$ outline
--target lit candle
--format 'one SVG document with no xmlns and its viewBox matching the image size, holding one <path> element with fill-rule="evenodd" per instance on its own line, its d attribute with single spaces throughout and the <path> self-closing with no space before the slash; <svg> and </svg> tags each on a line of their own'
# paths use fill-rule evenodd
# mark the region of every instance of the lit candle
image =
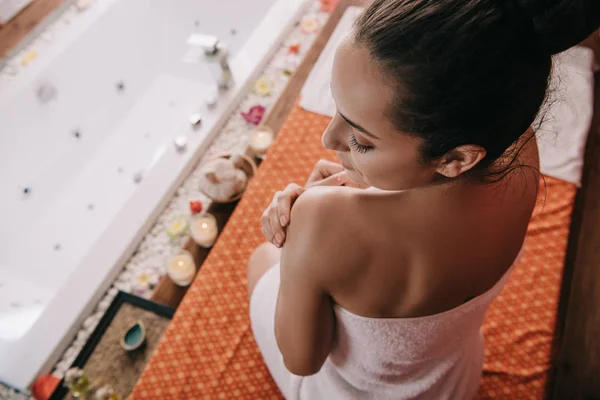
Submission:
<svg viewBox="0 0 600 400">
<path fill-rule="evenodd" d="M 260 157 L 264 156 L 274 139 L 274 135 L 273 131 L 266 127 L 260 127 L 255 129 L 252 133 L 250 140 L 250 148 L 254 155 Z"/>
<path fill-rule="evenodd" d="M 192 255 L 183 249 L 180 253 L 170 259 L 169 264 L 167 268 L 167 272 L 172 281 L 179 286 L 188 286 L 192 281 L 195 275 L 196 267 Z"/>
<path fill-rule="evenodd" d="M 216 218 L 212 214 L 208 214 L 201 215 L 194 218 L 191 225 L 191 233 L 192 237 L 197 244 L 203 247 L 207 248 L 211 247 L 214 243 L 216 239 L 218 234 L 218 230 Z"/>
</svg>

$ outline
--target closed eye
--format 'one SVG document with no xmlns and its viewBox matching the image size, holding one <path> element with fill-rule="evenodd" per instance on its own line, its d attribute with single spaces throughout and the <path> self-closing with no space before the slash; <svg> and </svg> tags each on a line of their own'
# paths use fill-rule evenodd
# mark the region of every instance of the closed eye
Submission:
<svg viewBox="0 0 600 400">
<path fill-rule="evenodd" d="M 363 154 L 373 149 L 374 148 L 373 146 L 369 146 L 363 145 L 357 142 L 356 137 L 354 133 L 350 132 L 349 137 L 349 141 L 350 145 L 353 149 L 359 153 L 363 153 Z"/>
</svg>

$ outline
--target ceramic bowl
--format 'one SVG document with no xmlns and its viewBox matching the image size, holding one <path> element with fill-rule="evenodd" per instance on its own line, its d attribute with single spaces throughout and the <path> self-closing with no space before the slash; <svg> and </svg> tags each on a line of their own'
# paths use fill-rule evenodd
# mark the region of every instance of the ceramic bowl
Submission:
<svg viewBox="0 0 600 400">
<path fill-rule="evenodd" d="M 138 349 L 144 343 L 146 338 L 146 334 L 144 325 L 142 321 L 138 321 L 130 326 L 123 335 L 121 341 L 121 345 L 125 350 L 129 352 Z"/>
</svg>

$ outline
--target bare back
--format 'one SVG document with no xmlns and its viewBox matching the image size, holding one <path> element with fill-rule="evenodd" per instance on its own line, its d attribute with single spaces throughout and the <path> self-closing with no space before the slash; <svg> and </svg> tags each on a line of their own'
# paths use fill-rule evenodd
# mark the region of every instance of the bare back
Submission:
<svg viewBox="0 0 600 400">
<path fill-rule="evenodd" d="M 339 258 L 340 263 L 333 266 L 325 287 L 336 303 L 355 314 L 372 317 L 414 317 L 430 315 L 449 310 L 489 290 L 513 263 L 521 248 L 536 200 L 539 181 L 537 145 L 532 140 L 524 148 L 520 155 L 522 164 L 534 168 L 520 167 L 496 183 L 464 183 L 400 192 L 388 192 L 376 190 L 336 189 L 345 191 L 345 201 L 339 202 L 328 226 L 347 247 L 347 256 Z"/>
</svg>

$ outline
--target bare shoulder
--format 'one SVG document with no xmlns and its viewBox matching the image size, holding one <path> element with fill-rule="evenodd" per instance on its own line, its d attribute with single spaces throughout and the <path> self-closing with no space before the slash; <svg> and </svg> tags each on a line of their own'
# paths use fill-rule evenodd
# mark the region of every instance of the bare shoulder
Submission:
<svg viewBox="0 0 600 400">
<path fill-rule="evenodd" d="M 317 214 L 321 217 L 327 219 L 324 221 L 311 221 L 315 223 L 329 222 L 330 219 L 334 219 L 341 213 L 347 210 L 351 203 L 355 193 L 356 189 L 344 187 L 337 187 L 317 186 L 309 189 L 300 196 L 295 203 L 292 209 L 292 215 L 296 214 L 304 217 L 310 215 Z"/>
<path fill-rule="evenodd" d="M 325 280 L 334 276 L 336 272 L 352 263 L 356 258 L 356 246 L 352 246 L 353 239 L 352 234 L 357 231 L 356 220 L 352 214 L 355 201 L 356 189 L 340 187 L 315 187 L 308 190 L 298 198 L 292 209 L 286 242 L 283 249 L 282 260 L 282 265 L 291 258 L 304 261 L 288 263 L 313 272 Z"/>
</svg>

